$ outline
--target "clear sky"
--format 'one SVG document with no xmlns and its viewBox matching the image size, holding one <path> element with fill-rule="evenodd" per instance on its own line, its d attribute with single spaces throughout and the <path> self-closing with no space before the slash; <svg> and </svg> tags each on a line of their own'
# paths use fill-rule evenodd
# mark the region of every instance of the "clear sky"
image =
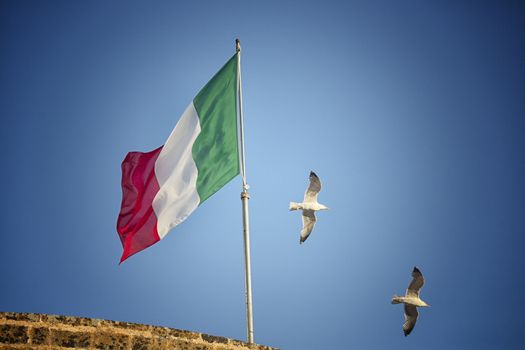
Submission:
<svg viewBox="0 0 525 350">
<path fill-rule="evenodd" d="M 212 197 L 161 242 L 118 265 L 122 249 L 115 227 L 121 199 L 121 162 L 128 151 L 151 151 L 164 143 L 182 112 L 199 90 L 234 52 L 234 38 L 241 38 L 248 183 L 251 187 L 252 262 L 255 342 L 290 350 L 336 349 L 524 349 L 525 338 L 525 4 L 519 1 L 321 1 L 294 3 L 283 1 L 0 1 L 0 143 L 1 149 L 0 310 L 72 315 L 160 325 L 246 340 L 240 181 L 239 176 Z M 288 211 L 288 202 L 302 200 L 310 169 L 316 171 L 324 184 L 318 200 L 332 209 L 319 213 L 317 226 L 305 244 L 299 246 L 300 213 Z M 413 266 L 418 266 L 427 279 L 421 295 L 432 307 L 423 310 L 413 333 L 405 339 L 402 332 L 402 305 L 390 305 L 391 295 L 405 293 Z"/>
</svg>

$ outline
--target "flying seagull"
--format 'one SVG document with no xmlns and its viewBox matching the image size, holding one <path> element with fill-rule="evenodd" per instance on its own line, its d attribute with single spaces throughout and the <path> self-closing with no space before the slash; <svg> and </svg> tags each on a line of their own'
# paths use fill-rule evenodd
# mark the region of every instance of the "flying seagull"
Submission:
<svg viewBox="0 0 525 350">
<path fill-rule="evenodd" d="M 413 278 L 407 289 L 404 297 L 396 295 L 393 296 L 391 302 L 393 304 L 404 303 L 404 312 L 405 320 L 403 327 L 404 335 L 407 336 L 411 333 L 416 323 L 418 316 L 418 312 L 417 307 L 429 307 L 429 305 L 419 298 L 420 290 L 424 284 L 424 278 L 420 270 L 415 266 L 412 273 Z"/>
<path fill-rule="evenodd" d="M 328 207 L 317 202 L 317 196 L 321 189 L 321 182 L 317 175 L 312 170 L 309 177 L 310 183 L 304 195 L 303 203 L 290 202 L 289 210 L 302 210 L 302 216 L 303 228 L 300 235 L 300 244 L 302 244 L 308 237 L 312 231 L 316 221 L 315 211 L 328 209 Z"/>
</svg>

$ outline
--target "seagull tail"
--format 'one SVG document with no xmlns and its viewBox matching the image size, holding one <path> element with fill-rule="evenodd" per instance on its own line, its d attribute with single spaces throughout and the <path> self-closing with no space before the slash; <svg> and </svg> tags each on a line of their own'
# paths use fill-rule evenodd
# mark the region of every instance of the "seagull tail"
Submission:
<svg viewBox="0 0 525 350">
<path fill-rule="evenodd" d="M 295 210 L 301 209 L 300 203 L 292 202 L 290 202 L 289 209 L 290 211 Z"/>
</svg>

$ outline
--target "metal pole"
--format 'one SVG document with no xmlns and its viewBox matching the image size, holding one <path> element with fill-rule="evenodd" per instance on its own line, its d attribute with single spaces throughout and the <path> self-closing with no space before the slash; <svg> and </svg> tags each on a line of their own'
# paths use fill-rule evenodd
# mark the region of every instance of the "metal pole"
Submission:
<svg viewBox="0 0 525 350">
<path fill-rule="evenodd" d="M 240 169 L 242 180 L 242 190 L 241 195 L 243 218 L 244 253 L 245 261 L 245 278 L 246 300 L 247 339 L 248 343 L 254 343 L 252 299 L 251 276 L 250 245 L 250 235 L 248 209 L 248 201 L 250 197 L 248 191 L 249 186 L 247 185 L 245 163 L 244 138 L 244 124 L 243 115 L 242 92 L 241 66 L 240 61 L 241 51 L 240 40 L 236 38 L 237 66 L 237 82 L 238 104 L 239 123 L 240 131 L 239 130 L 240 140 L 239 150 L 240 156 Z"/>
</svg>

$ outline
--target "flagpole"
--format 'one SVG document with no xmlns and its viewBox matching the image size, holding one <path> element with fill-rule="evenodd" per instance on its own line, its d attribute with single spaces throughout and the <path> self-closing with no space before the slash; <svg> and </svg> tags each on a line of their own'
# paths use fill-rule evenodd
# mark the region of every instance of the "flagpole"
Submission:
<svg viewBox="0 0 525 350">
<path fill-rule="evenodd" d="M 244 248 L 245 268 L 246 309 L 247 333 L 247 339 L 248 343 L 253 343 L 254 341 L 252 299 L 251 276 L 250 245 L 250 235 L 248 211 L 248 201 L 250 197 L 248 191 L 249 187 L 246 180 L 245 156 L 244 141 L 244 124 L 243 115 L 242 92 L 241 65 L 240 59 L 241 51 L 240 40 L 236 38 L 237 66 L 237 83 L 238 105 L 239 122 L 240 132 L 239 130 L 240 140 L 239 150 L 240 156 L 240 169 L 242 180 L 242 190 L 241 195 L 243 219 Z"/>
</svg>

